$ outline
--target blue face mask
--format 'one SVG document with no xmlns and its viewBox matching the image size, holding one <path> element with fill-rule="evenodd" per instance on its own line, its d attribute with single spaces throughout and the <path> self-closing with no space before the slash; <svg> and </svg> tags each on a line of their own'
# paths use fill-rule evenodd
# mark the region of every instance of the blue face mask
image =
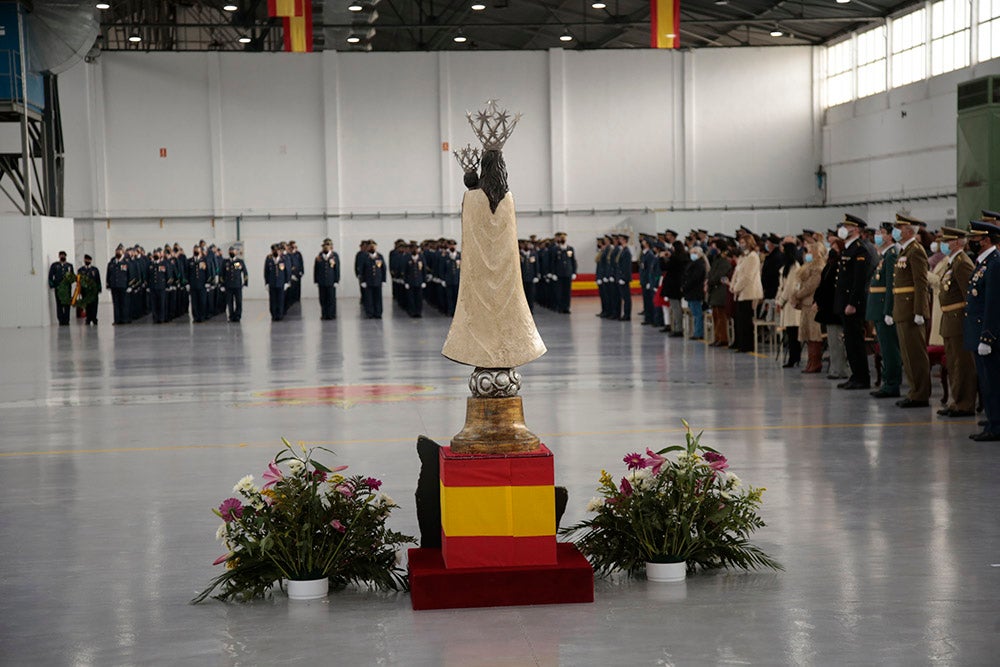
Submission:
<svg viewBox="0 0 1000 667">
<path fill-rule="evenodd" d="M 945 243 L 944 243 L 940 245 L 940 251 L 946 256 L 950 255 L 951 253 L 951 248 L 949 244 Z"/>
<path fill-rule="evenodd" d="M 829 241 L 825 241 L 824 244 L 824 245 L 827 250 L 827 251 L 831 250 L 831 244 Z"/>
<path fill-rule="evenodd" d="M 901 241 L 902 237 L 902 234 L 900 229 L 898 228 L 894 228 L 891 234 L 893 239 L 897 242 Z"/>
<path fill-rule="evenodd" d="M 695 253 L 690 253 L 689 257 L 692 262 L 697 261 L 699 258 L 699 256 Z"/>
<path fill-rule="evenodd" d="M 876 235 L 874 241 L 876 246 L 880 247 L 884 245 L 884 237 L 880 234 Z"/>
<path fill-rule="evenodd" d="M 808 263 L 812 262 L 814 258 L 812 254 L 808 253 L 804 256 L 804 260 L 807 264 Z"/>
</svg>

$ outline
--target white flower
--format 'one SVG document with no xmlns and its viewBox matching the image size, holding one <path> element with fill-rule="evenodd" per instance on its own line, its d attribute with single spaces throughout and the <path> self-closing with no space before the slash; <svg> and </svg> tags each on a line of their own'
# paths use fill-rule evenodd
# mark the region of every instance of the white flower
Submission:
<svg viewBox="0 0 1000 667">
<path fill-rule="evenodd" d="M 592 497 L 587 506 L 586 509 L 587 512 L 597 512 L 605 505 L 603 498 L 597 497 Z"/>
<path fill-rule="evenodd" d="M 254 497 L 251 502 L 251 506 L 258 510 L 263 510 L 265 507 L 265 503 L 258 497 Z"/>
<path fill-rule="evenodd" d="M 290 471 L 293 475 L 297 475 L 305 468 L 305 464 L 300 460 L 295 458 L 293 459 L 289 459 L 287 462 Z"/>
<path fill-rule="evenodd" d="M 223 540 L 227 534 L 227 524 L 223 523 L 222 522 L 216 532 L 216 540 L 219 541 Z"/>
<path fill-rule="evenodd" d="M 741 485 L 741 480 L 736 474 L 732 473 L 727 473 L 728 476 L 727 483 L 728 488 L 733 489 L 739 488 Z"/>
<path fill-rule="evenodd" d="M 386 507 L 395 506 L 395 503 L 391 496 L 385 493 L 379 493 L 374 501 L 378 505 L 384 506 Z"/>
<path fill-rule="evenodd" d="M 244 493 L 254 492 L 258 490 L 253 483 L 253 475 L 248 475 L 240 479 L 238 483 L 234 486 L 233 491 L 235 493 L 239 492 Z"/>
</svg>

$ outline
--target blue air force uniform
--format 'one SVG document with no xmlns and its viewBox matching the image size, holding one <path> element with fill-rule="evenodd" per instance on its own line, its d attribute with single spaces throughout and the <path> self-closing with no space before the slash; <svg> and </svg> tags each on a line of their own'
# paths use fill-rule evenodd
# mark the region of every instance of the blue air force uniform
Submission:
<svg viewBox="0 0 1000 667">
<path fill-rule="evenodd" d="M 551 249 L 552 267 L 552 273 L 556 276 L 555 307 L 556 311 L 562 313 L 569 313 L 572 281 L 577 272 L 577 260 L 573 247 L 565 244 L 564 238 Z"/>
<path fill-rule="evenodd" d="M 242 290 L 248 283 L 248 273 L 244 259 L 237 256 L 231 256 L 223 262 L 222 275 L 222 287 L 226 295 L 227 312 L 229 321 L 237 323 L 241 321 L 242 311 Z"/>
<path fill-rule="evenodd" d="M 360 271 L 360 279 L 362 288 L 364 309 L 367 317 L 371 319 L 381 319 L 383 311 L 382 296 L 382 286 L 386 279 L 387 268 L 383 256 L 379 253 L 366 253 L 361 262 Z"/>
<path fill-rule="evenodd" d="M 404 255 L 404 259 L 400 262 L 403 287 L 405 294 L 405 305 L 409 316 L 417 318 L 422 317 L 423 296 L 422 291 L 424 284 L 424 264 L 421 254 Z"/>
<path fill-rule="evenodd" d="M 339 255 L 332 251 L 332 242 L 328 238 L 324 243 L 323 249 L 316 257 L 314 263 L 314 281 L 318 287 L 321 316 L 321 320 L 331 320 L 336 319 L 336 288 L 339 283 L 341 274 L 341 267 Z"/>
<path fill-rule="evenodd" d="M 114 324 L 126 324 L 131 322 L 131 313 L 127 300 L 127 292 L 129 284 L 129 270 L 128 259 L 122 255 L 111 258 L 107 266 L 105 278 L 106 286 L 111 292 L 113 305 L 113 318 Z M 123 250 L 122 245 L 117 250 Z"/>
<path fill-rule="evenodd" d="M 48 284 L 50 289 L 52 289 L 55 296 L 57 317 L 60 326 L 66 326 L 69 324 L 70 312 L 70 307 L 68 304 L 64 305 L 59 302 L 57 288 L 66 276 L 74 273 L 72 264 L 65 261 L 58 261 L 51 264 L 48 276 Z"/>
<path fill-rule="evenodd" d="M 264 269 L 264 281 L 269 293 L 269 304 L 272 321 L 281 321 L 285 313 L 285 291 L 290 281 L 291 271 L 285 257 L 280 254 L 276 256 L 272 254 L 266 257 Z"/>
<path fill-rule="evenodd" d="M 536 298 L 536 285 L 539 280 L 539 270 L 537 253 L 534 249 L 520 250 L 520 264 L 522 284 L 529 310 L 533 311 Z"/>
<path fill-rule="evenodd" d="M 986 416 L 986 425 L 982 433 L 969 437 L 978 441 L 1000 441 L 1000 249 L 995 245 L 975 258 L 976 264 L 968 286 L 963 335 L 964 348 L 973 354 Z M 972 230 L 986 232 L 996 240 L 1000 237 L 1000 225 L 996 221 L 990 222 L 972 221 Z M 991 212 L 984 211 L 984 216 Z"/>
<path fill-rule="evenodd" d="M 208 308 L 208 292 L 207 288 L 211 277 L 209 267 L 209 263 L 205 256 L 197 255 L 190 259 L 188 265 L 192 316 L 194 322 L 203 322 L 209 317 Z"/>
<path fill-rule="evenodd" d="M 630 249 L 627 245 L 621 245 L 619 253 L 615 256 L 614 269 L 614 278 L 617 289 L 617 298 L 612 316 L 624 321 L 629 321 L 631 317 L 631 297 L 632 257 Z"/>
</svg>

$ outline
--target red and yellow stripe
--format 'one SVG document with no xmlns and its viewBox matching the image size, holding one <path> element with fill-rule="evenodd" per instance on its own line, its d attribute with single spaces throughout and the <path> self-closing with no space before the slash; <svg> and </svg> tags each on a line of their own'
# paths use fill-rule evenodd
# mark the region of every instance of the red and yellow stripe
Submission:
<svg viewBox="0 0 1000 667">
<path fill-rule="evenodd" d="M 680 0 L 650 0 L 651 10 L 651 48 L 675 49 L 680 47 Z"/>
<path fill-rule="evenodd" d="M 302 16 L 304 12 L 304 6 L 307 0 L 268 0 L 268 15 L 271 17 L 289 17 Z"/>
</svg>

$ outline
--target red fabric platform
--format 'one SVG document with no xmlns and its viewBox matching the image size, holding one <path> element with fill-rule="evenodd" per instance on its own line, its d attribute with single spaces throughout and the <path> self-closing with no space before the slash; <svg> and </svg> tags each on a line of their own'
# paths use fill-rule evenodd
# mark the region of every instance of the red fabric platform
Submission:
<svg viewBox="0 0 1000 667">
<path fill-rule="evenodd" d="M 417 610 L 593 602 L 593 572 L 588 560 L 570 543 L 558 543 L 557 548 L 558 565 L 540 566 L 446 569 L 439 549 L 410 549 L 408 566 L 412 607 Z"/>
</svg>

